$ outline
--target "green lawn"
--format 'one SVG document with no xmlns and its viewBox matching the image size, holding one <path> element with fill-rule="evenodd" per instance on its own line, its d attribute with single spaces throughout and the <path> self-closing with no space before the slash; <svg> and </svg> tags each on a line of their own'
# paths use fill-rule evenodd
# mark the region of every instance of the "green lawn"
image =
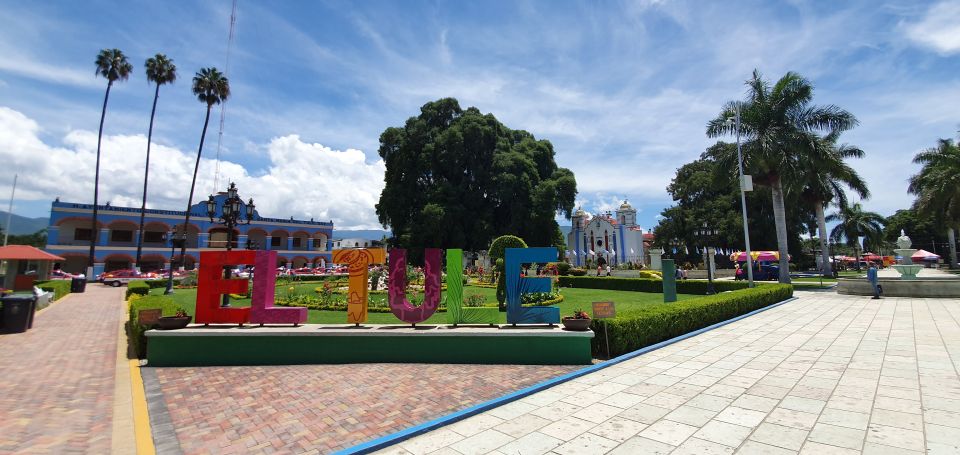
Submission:
<svg viewBox="0 0 960 455">
<path fill-rule="evenodd" d="M 562 315 L 572 314 L 574 310 L 581 309 L 592 314 L 591 301 L 615 301 L 617 310 L 621 311 L 649 304 L 662 303 L 662 294 L 638 292 L 569 288 L 561 291 L 565 299 L 558 306 Z M 308 323 L 325 324 L 346 324 L 346 311 L 337 311 L 309 310 Z M 175 289 L 173 296 L 175 303 L 185 309 L 192 315 L 195 309 L 196 289 Z M 470 286 L 464 286 L 464 298 L 478 294 L 483 296 L 488 304 L 496 304 L 495 289 Z M 372 313 L 368 314 L 368 324 L 397 324 L 401 322 L 391 313 Z M 294 293 L 313 293 L 319 283 L 294 284 Z M 446 324 L 446 313 L 437 312 L 424 323 L 430 324 Z M 231 299 L 231 305 L 238 307 L 249 307 L 250 299 Z M 698 297 L 698 295 L 678 294 L 678 301 Z M 151 289 L 151 295 L 163 295 L 164 288 Z M 500 313 L 501 323 L 506 323 L 506 313 Z M 287 292 L 287 289 L 278 289 L 278 292 Z"/>
</svg>

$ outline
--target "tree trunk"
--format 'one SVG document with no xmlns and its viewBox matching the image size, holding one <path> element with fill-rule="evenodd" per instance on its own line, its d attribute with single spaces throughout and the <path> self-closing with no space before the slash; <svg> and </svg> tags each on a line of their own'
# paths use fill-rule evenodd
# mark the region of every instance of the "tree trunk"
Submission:
<svg viewBox="0 0 960 455">
<path fill-rule="evenodd" d="M 99 238 L 98 220 L 98 191 L 102 136 L 106 110 L 110 91 L 112 86 L 113 80 L 108 79 L 108 85 L 105 94 L 99 127 L 95 171 L 94 193 L 92 217 L 91 232 L 91 237 L 89 249 L 88 272 L 87 280 L 94 280 L 97 278 L 92 276 L 95 263 L 95 249 L 96 243 Z"/>
<path fill-rule="evenodd" d="M 948 240 L 950 244 L 949 248 L 950 256 L 950 264 L 949 268 L 954 269 L 958 267 L 957 260 L 956 242 L 955 235 L 955 231 L 953 227 L 949 227 L 947 232 L 948 236 Z"/>
<path fill-rule="evenodd" d="M 787 284 L 791 282 L 790 278 L 789 261 L 788 245 L 782 184 L 779 176 L 775 176 L 771 186 L 773 207 L 779 255 L 779 282 Z"/>
<path fill-rule="evenodd" d="M 206 114 L 205 122 L 202 131 L 196 162 L 189 194 L 188 203 L 183 228 L 184 235 L 183 236 L 184 241 L 182 245 L 180 254 L 181 258 L 181 265 L 185 263 L 185 258 L 186 240 L 187 236 L 192 204 L 194 193 L 196 179 L 201 158 L 205 135 L 207 131 L 212 104 L 208 104 Z"/>
<path fill-rule="evenodd" d="M 827 233 L 825 221 L 824 204 L 818 201 L 815 205 L 820 241 L 821 252 L 822 270 L 823 275 L 832 276 L 832 264 L 830 261 L 830 252 L 828 248 Z"/>
<path fill-rule="evenodd" d="M 145 208 L 147 197 L 148 180 L 152 134 L 156 109 L 159 93 L 160 83 L 158 82 L 156 86 L 155 95 L 153 102 L 148 130 L 148 139 L 146 155 L 145 171 L 140 219 L 138 235 L 136 259 L 137 268 L 139 271 L 141 262 L 145 215 Z"/>
</svg>

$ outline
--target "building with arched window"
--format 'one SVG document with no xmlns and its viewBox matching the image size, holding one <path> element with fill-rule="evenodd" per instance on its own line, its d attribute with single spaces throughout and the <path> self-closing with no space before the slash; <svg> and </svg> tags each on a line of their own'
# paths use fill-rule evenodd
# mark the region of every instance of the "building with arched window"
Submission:
<svg viewBox="0 0 960 455">
<path fill-rule="evenodd" d="M 113 270 L 140 267 L 144 272 L 170 267 L 173 232 L 181 232 L 186 212 L 146 209 L 143 231 L 139 230 L 140 208 L 104 205 L 98 206 L 98 225 L 92 226 L 92 205 L 57 201 L 52 203 L 46 250 L 66 259 L 61 265 L 64 271 L 71 273 L 86 273 L 91 239 L 96 241 L 94 274 Z M 278 251 L 278 266 L 323 266 L 331 261 L 333 221 L 326 222 L 262 217 L 255 211 L 252 222 L 236 226 L 233 235 L 232 249 L 274 250 Z M 187 227 L 186 252 L 181 258 L 179 247 L 173 253 L 173 267 L 192 269 L 197 266 L 200 251 L 225 250 L 230 234 L 223 225 L 209 222 L 205 200 L 191 207 L 190 223 Z M 141 264 L 136 264 L 137 240 L 142 236 Z M 218 211 L 222 206 L 227 193 L 219 193 L 215 198 Z"/>
</svg>

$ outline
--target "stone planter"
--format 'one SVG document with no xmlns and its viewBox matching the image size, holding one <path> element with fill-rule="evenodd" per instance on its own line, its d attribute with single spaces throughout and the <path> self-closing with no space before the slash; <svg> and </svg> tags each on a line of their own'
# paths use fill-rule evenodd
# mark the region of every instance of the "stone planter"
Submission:
<svg viewBox="0 0 960 455">
<path fill-rule="evenodd" d="M 562 318 L 562 323 L 565 329 L 565 330 L 576 331 L 585 331 L 589 329 L 590 324 L 592 320 L 588 318 L 586 319 L 579 319 L 568 317 Z"/>
<path fill-rule="evenodd" d="M 185 328 L 192 320 L 192 316 L 179 317 L 172 316 L 168 317 L 160 317 L 158 320 L 158 328 L 162 330 L 172 330 Z"/>
</svg>

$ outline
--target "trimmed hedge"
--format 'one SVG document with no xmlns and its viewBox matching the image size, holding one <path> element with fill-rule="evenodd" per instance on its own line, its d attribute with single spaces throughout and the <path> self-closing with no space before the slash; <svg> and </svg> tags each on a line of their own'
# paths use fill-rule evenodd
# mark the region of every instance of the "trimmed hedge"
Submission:
<svg viewBox="0 0 960 455">
<path fill-rule="evenodd" d="M 148 285 L 150 289 L 161 288 L 166 288 L 167 282 L 168 280 L 165 278 L 159 279 L 141 280 Z M 177 278 L 173 278 L 173 286 L 179 285 L 181 280 Z"/>
<path fill-rule="evenodd" d="M 151 287 L 146 281 L 140 280 L 134 280 L 129 282 L 126 291 L 125 298 L 128 299 L 134 294 L 144 296 L 148 295 Z"/>
<path fill-rule="evenodd" d="M 146 352 L 146 338 L 143 334 L 149 327 L 138 324 L 137 317 L 139 311 L 147 309 L 161 309 L 163 316 L 174 316 L 179 305 L 176 305 L 171 297 L 159 295 L 143 296 L 136 294 L 129 298 L 128 320 L 126 326 L 128 341 L 134 355 L 138 358 L 145 358 Z"/>
<path fill-rule="evenodd" d="M 750 289 L 746 289 L 708 296 L 672 303 L 655 304 L 618 313 L 616 318 L 592 321 L 591 328 L 598 335 L 592 339 L 593 354 L 598 355 L 606 355 L 606 347 L 604 338 L 601 334 L 606 324 L 609 337 L 611 356 L 620 355 L 724 321 L 785 300 L 793 295 L 793 286 L 784 284 L 772 284 Z"/>
<path fill-rule="evenodd" d="M 54 292 L 54 300 L 58 300 L 71 292 L 71 280 L 51 280 L 49 281 L 44 281 L 36 282 L 35 285 L 45 292 Z"/>
<path fill-rule="evenodd" d="M 558 280 L 559 287 L 628 291 L 641 292 L 662 293 L 662 280 L 657 279 L 639 278 L 595 277 L 560 276 Z M 688 280 L 676 281 L 677 292 L 683 294 L 707 294 L 708 281 Z M 748 288 L 748 283 L 735 281 L 715 281 L 713 282 L 716 293 L 744 289 Z"/>
</svg>

